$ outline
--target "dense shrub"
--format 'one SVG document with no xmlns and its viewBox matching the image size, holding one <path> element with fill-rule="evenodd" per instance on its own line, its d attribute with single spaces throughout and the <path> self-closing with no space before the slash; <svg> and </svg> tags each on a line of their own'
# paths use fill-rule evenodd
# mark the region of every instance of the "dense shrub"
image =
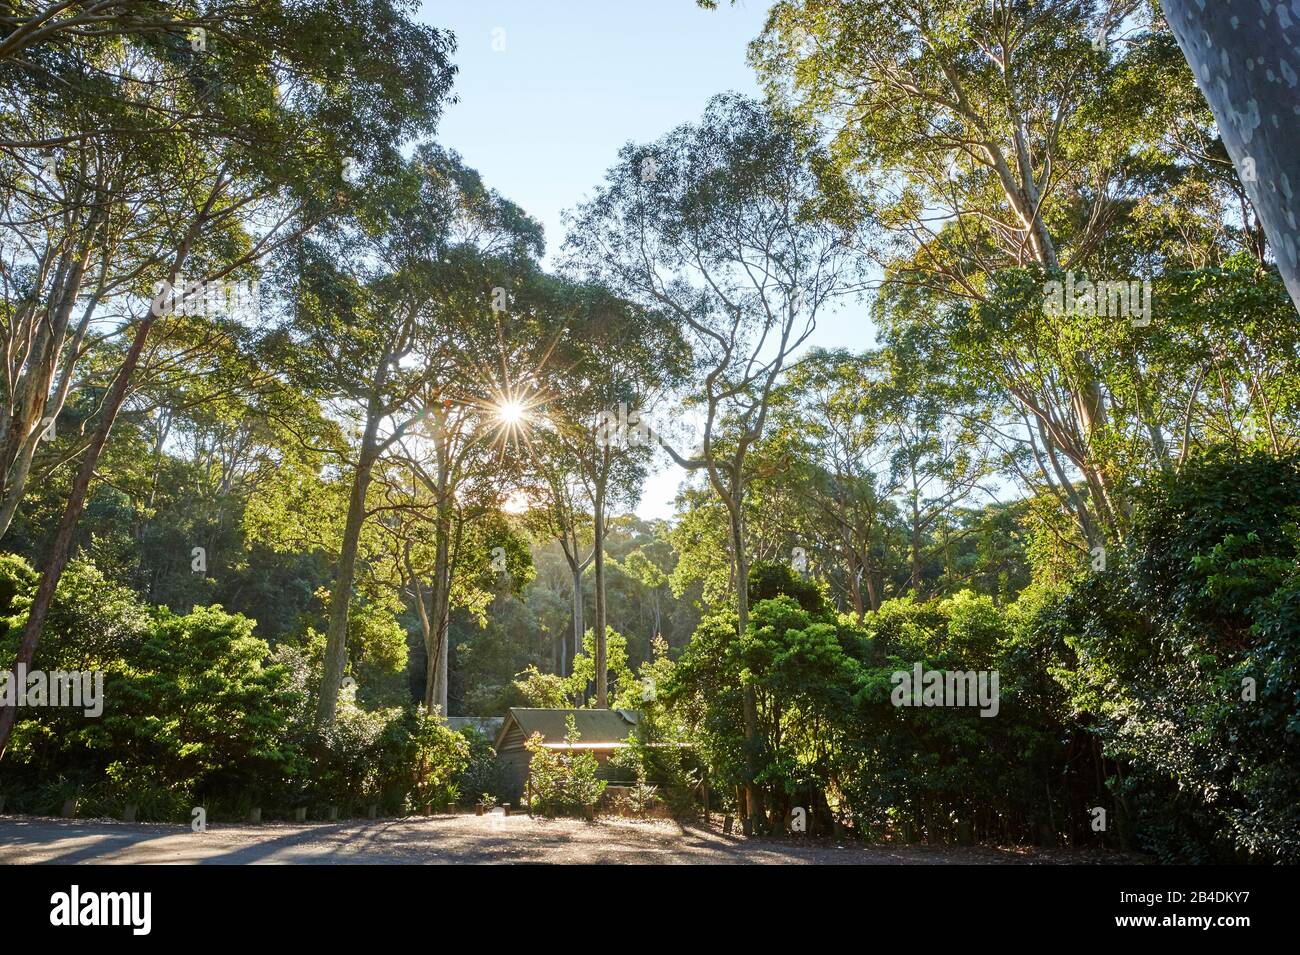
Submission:
<svg viewBox="0 0 1300 955">
<path fill-rule="evenodd" d="M 1147 488 L 1126 550 L 1101 573 L 1080 581 L 1058 604 L 1048 623 L 1078 659 L 1059 674 L 1073 704 L 1124 769 L 1110 780 L 1116 792 L 1137 818 L 1142 843 L 1166 858 L 1199 861 L 1232 857 L 1295 862 L 1300 856 L 1300 599 L 1300 458 L 1258 454 L 1241 460 L 1213 454 L 1191 462 Z"/>
<path fill-rule="evenodd" d="M 459 731 L 468 743 L 468 756 L 466 766 L 461 772 L 457 781 L 457 787 L 461 801 L 479 798 L 486 794 L 499 801 L 505 789 L 505 775 L 492 742 L 470 726 Z"/>
<path fill-rule="evenodd" d="M 321 750 L 313 777 L 314 786 L 302 794 L 309 799 L 341 807 L 345 809 L 382 803 L 386 811 L 398 811 L 402 807 L 400 801 L 395 805 L 385 798 L 381 764 L 384 756 L 385 735 L 401 713 L 401 709 L 366 710 L 356 705 L 354 699 L 341 698 L 334 722 L 320 733 Z"/>
<path fill-rule="evenodd" d="M 846 653 L 844 642 L 857 642 L 853 631 L 825 612 L 815 619 L 793 597 L 782 595 L 757 602 L 751 609 L 750 628 L 742 640 L 735 639 L 735 613 L 723 612 L 709 615 L 702 622 L 665 689 L 665 697 L 694 731 L 703 757 L 714 769 L 713 787 L 723 793 L 743 780 L 749 760 L 754 759 L 760 782 L 780 816 L 791 806 L 823 805 L 833 770 L 831 764 L 847 726 L 842 717 L 849 711 L 861 678 L 860 665 Z M 759 737 L 747 742 L 743 730 L 743 687 L 752 686 L 758 698 Z"/>
<path fill-rule="evenodd" d="M 470 743 L 439 718 L 413 706 L 365 709 L 347 694 L 332 725 L 322 733 L 314 729 L 312 688 L 318 683 L 323 642 L 309 629 L 304 643 L 272 647 L 255 635 L 255 622 L 217 606 L 197 607 L 186 615 L 143 605 L 127 587 L 110 582 L 87 561 L 76 561 L 64 574 L 32 669 L 103 671 L 103 713 L 96 719 L 76 710 L 47 707 L 22 709 L 4 763 L 2 788 L 12 809 L 51 814 L 75 796 L 82 814 L 118 815 L 131 803 L 142 819 L 188 819 L 191 806 L 206 805 L 210 818 L 241 818 L 251 806 L 286 815 L 294 808 L 335 806 L 346 813 L 376 802 L 392 813 L 442 808 L 457 797 L 457 781 L 469 763 Z M 12 660 L 37 576 L 21 558 L 0 554 L 0 654 Z M 385 630 L 370 646 L 393 645 Z M 378 672 L 380 654 L 372 652 L 371 669 Z M 393 650 L 390 671 L 404 660 Z"/>
<path fill-rule="evenodd" d="M 1010 605 L 968 592 L 939 600 L 889 599 L 857 625 L 828 611 L 796 575 L 768 567 L 752 578 L 749 632 L 737 640 L 733 611 L 706 616 L 674 670 L 665 698 L 714 772 L 715 790 L 741 784 L 754 758 L 774 824 L 794 806 L 803 806 L 814 820 L 836 818 L 866 835 L 913 834 L 932 839 L 982 838 L 1145 848 L 1168 860 L 1300 860 L 1300 532 L 1300 457 L 1205 455 L 1151 481 L 1137 500 L 1130 537 L 1107 555 L 1106 570 L 1032 585 Z M 997 717 L 982 717 L 975 707 L 902 707 L 891 704 L 892 674 L 917 664 L 928 670 L 997 671 L 1000 691 Z M 745 740 L 742 705 L 745 685 L 757 694 L 759 738 Z M 1107 811 L 1106 829 L 1093 829 L 1097 807 Z"/>
<path fill-rule="evenodd" d="M 862 688 L 855 694 L 852 720 L 855 731 L 847 736 L 839 787 L 859 829 L 876 834 L 893 825 L 932 838 L 956 838 L 967 825 L 972 837 L 1009 841 L 1053 839 L 1066 834 L 1077 842 L 1102 841 L 1088 826 L 1088 808 L 1098 804 L 1098 786 L 1089 784 L 1092 752 L 1076 746 L 1062 692 L 1053 683 L 1049 671 L 1054 659 L 1031 630 L 1036 596 L 1031 590 L 1016 604 L 1001 608 L 990 597 L 964 592 L 940 601 L 918 602 L 910 598 L 886 602 L 864 621 Z M 982 671 L 998 679 L 996 714 L 984 716 L 980 706 L 893 706 L 893 673 L 912 670 L 918 662 L 925 671 Z"/>
<path fill-rule="evenodd" d="M 1091 756 L 1072 752 L 1063 693 L 1047 672 L 1054 658 L 1036 642 L 1028 625 L 1029 607 L 1000 607 L 990 598 L 965 592 L 944 600 L 919 602 L 909 598 L 887 601 L 860 625 L 817 602 L 780 593 L 780 574 L 765 573 L 763 591 L 777 594 L 751 606 L 749 633 L 737 641 L 733 612 L 707 616 L 678 664 L 665 698 L 690 728 L 706 761 L 714 768 L 714 791 L 731 789 L 742 781 L 753 753 L 775 826 L 798 806 L 824 831 L 836 820 L 872 837 L 911 831 L 935 840 L 955 839 L 963 826 L 974 836 L 1002 840 L 1043 838 L 1042 828 L 1081 836 L 1088 831 L 1086 806 L 1097 804 L 1096 787 L 1086 794 L 1075 791 L 1074 780 Z M 998 671 L 998 717 L 982 717 L 978 707 L 895 707 L 891 699 L 893 672 L 911 670 L 917 662 L 927 670 Z M 743 730 L 743 687 L 748 684 L 756 691 L 759 738 L 747 743 Z"/>
<path fill-rule="evenodd" d="M 530 770 L 529 808 L 531 812 L 549 817 L 560 815 L 588 816 L 592 814 L 606 786 L 606 782 L 598 778 L 598 760 L 591 752 L 571 748 L 556 750 L 545 747 L 541 735 L 537 732 L 525 743 L 531 755 Z M 573 715 L 568 715 L 566 723 L 566 742 L 571 747 L 581 740 Z"/>
<path fill-rule="evenodd" d="M 465 737 L 451 729 L 437 712 L 430 713 L 422 707 L 410 707 L 401 711 L 401 716 L 388 726 L 382 764 L 383 782 L 386 792 L 404 792 L 404 811 L 425 813 L 444 810 L 447 805 L 457 802 L 460 797 L 457 780 L 469 764 L 470 745 Z"/>
</svg>

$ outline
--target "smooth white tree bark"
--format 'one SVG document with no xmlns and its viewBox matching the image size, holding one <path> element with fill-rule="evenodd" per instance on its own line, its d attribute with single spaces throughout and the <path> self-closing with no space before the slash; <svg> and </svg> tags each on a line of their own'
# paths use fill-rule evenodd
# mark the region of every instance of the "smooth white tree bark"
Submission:
<svg viewBox="0 0 1300 955">
<path fill-rule="evenodd" d="M 1163 10 L 1219 125 L 1222 138 L 1263 225 L 1293 302 L 1300 311 L 1300 0 L 1163 0 Z"/>
</svg>

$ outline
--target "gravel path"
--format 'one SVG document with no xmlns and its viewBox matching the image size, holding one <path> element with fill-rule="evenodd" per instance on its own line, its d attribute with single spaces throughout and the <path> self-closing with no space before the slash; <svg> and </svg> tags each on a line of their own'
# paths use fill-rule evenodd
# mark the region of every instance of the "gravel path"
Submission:
<svg viewBox="0 0 1300 955">
<path fill-rule="evenodd" d="M 839 844 L 824 840 L 752 839 L 722 834 L 720 829 L 655 820 L 605 819 L 593 824 L 572 820 L 540 820 L 521 815 L 506 817 L 499 812 L 481 817 L 468 815 L 313 824 L 213 825 L 203 834 L 182 826 L 26 817 L 0 817 L 0 863 L 352 864 L 461 863 L 632 863 L 963 864 L 1133 862 L 1134 858 L 1074 851 Z"/>
</svg>

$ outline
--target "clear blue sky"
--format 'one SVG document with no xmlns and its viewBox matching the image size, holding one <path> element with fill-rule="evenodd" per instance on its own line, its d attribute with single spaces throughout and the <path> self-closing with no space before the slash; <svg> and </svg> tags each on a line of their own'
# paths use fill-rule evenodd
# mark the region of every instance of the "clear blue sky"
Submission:
<svg viewBox="0 0 1300 955">
<path fill-rule="evenodd" d="M 574 207 L 601 181 L 623 143 L 649 141 L 681 123 L 698 118 L 711 96 L 729 89 L 761 96 L 746 59 L 746 44 L 759 33 L 769 4 L 763 0 L 748 0 L 707 12 L 690 0 L 426 0 L 421 19 L 457 35 L 456 103 L 447 109 L 437 138 L 485 176 L 485 183 L 524 208 L 545 227 L 549 260 L 563 242 L 562 210 Z M 821 320 L 815 344 L 865 348 L 873 341 L 863 306 L 857 305 Z M 668 517 L 682 473 L 668 464 L 650 479 L 637 512 L 645 517 Z"/>
</svg>

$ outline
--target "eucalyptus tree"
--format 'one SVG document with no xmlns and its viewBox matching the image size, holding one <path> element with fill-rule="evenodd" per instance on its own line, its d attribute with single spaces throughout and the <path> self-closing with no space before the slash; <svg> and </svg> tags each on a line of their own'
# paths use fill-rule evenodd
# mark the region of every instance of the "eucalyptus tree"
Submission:
<svg viewBox="0 0 1300 955">
<path fill-rule="evenodd" d="M 791 118 L 736 94 L 714 97 L 698 124 L 683 125 L 651 145 L 628 144 L 593 199 L 579 208 L 569 246 L 573 260 L 620 295 L 663 311 L 679 323 L 693 350 L 694 396 L 703 417 L 699 451 L 683 453 L 664 441 L 666 451 L 679 466 L 702 471 L 727 510 L 739 635 L 748 625 L 747 560 L 743 514 L 746 491 L 745 459 L 766 428 L 770 396 L 793 353 L 808 340 L 820 312 L 832 298 L 857 287 L 856 219 L 819 216 L 828 157 Z M 750 824 L 760 829 L 767 827 L 761 789 L 751 776 L 747 786 Z M 754 694 L 746 692 L 745 731 L 751 750 L 759 746 Z"/>
<path fill-rule="evenodd" d="M 889 452 L 889 486 L 907 530 L 911 589 L 919 596 L 925 590 L 924 567 L 930 552 L 948 542 L 933 543 L 935 532 L 951 523 L 954 510 L 965 502 L 991 493 L 991 478 L 1001 462 L 994 448 L 984 439 L 985 423 L 980 410 L 963 401 L 965 388 L 942 388 L 943 375 L 922 366 L 936 356 L 909 354 L 908 349 L 896 347 L 882 351 L 883 374 L 877 406 L 877 423 Z"/>
<path fill-rule="evenodd" d="M 85 3 L 70 3 L 65 0 L 16 0 L 6 4 L 0 15 L 0 62 L 21 58 L 25 65 L 40 64 L 42 55 L 66 54 L 77 46 L 126 34 L 138 36 L 183 34 L 196 28 L 218 32 L 235 16 L 248 9 L 247 5 L 231 3 L 210 3 L 187 10 L 178 10 L 176 4 L 149 0 L 91 0 Z M 259 12 L 272 12 L 276 5 L 266 5 Z"/>
<path fill-rule="evenodd" d="M 317 720 L 322 726 L 332 722 L 346 663 L 346 640 L 359 545 L 368 514 L 367 497 L 377 461 L 418 418 L 409 408 L 422 383 L 424 369 L 402 366 L 413 350 L 421 303 L 420 283 L 403 274 L 372 286 L 331 273 L 319 252 L 300 252 L 303 263 L 310 263 L 310 287 L 301 287 L 295 309 L 295 342 L 300 350 L 294 366 L 294 380 L 327 397 L 326 404 L 356 439 L 332 450 L 341 467 L 350 470 L 349 496 L 332 591 L 322 683 L 318 699 Z"/>
<path fill-rule="evenodd" d="M 383 473 L 375 477 L 380 489 L 370 510 L 380 515 L 375 531 L 384 543 L 378 558 L 390 563 L 389 577 L 400 582 L 418 620 L 426 663 L 422 699 L 425 708 L 449 713 L 449 650 L 451 610 L 460 609 L 483 622 L 493 599 L 504 589 L 518 589 L 526 579 L 516 536 L 505 529 L 503 510 L 510 488 L 501 478 L 496 451 L 481 428 L 491 411 L 478 416 L 463 408 L 446 407 L 432 412 L 421 426 L 405 436 Z"/>
<path fill-rule="evenodd" d="M 305 386 L 335 406 L 337 415 L 354 423 L 355 442 L 334 452 L 351 474 L 351 492 L 337 567 L 317 720 L 322 726 L 332 721 L 345 668 L 348 613 L 362 528 L 369 515 L 368 492 L 377 464 L 384 455 L 400 450 L 401 439 L 422 423 L 441 414 L 442 388 L 433 385 L 480 369 L 467 358 L 462 324 L 492 314 L 493 291 L 481 281 L 482 256 L 504 253 L 502 270 L 515 268 L 541 249 L 540 231 L 517 207 L 485 188 L 480 178 L 454 155 L 425 144 L 392 176 L 373 184 L 356 223 L 346 223 L 324 242 L 303 242 L 295 254 L 293 273 L 297 295 L 292 332 L 301 347 L 295 373 Z M 434 481 L 441 509 L 452 506 L 439 482 Z M 436 608 L 435 622 L 446 615 Z"/>
<path fill-rule="evenodd" d="M 529 507 L 526 517 L 535 535 L 558 541 L 571 583 L 571 655 L 567 641 L 561 641 L 558 673 L 568 675 L 569 662 L 581 653 L 585 627 L 583 577 L 595 558 L 591 529 L 592 521 L 583 500 L 585 489 L 574 445 L 561 440 L 553 429 L 540 428 L 534 444 L 536 452 L 531 458 L 531 478 L 528 482 Z"/>
<path fill-rule="evenodd" d="M 366 166 L 390 163 L 409 134 L 431 131 L 451 81 L 450 36 L 412 22 L 389 0 L 372 0 L 323 11 L 269 8 L 270 16 L 252 17 L 246 8 L 224 21 L 220 35 L 192 34 L 184 26 L 136 35 L 126 22 L 102 21 L 82 32 L 30 30 L 28 21 L 13 26 L 26 45 L 22 58 L 3 61 L 7 78 L 25 60 L 38 79 L 13 85 L 19 103 L 3 115 L 4 146 L 19 165 L 31 162 L 26 150 L 75 144 L 74 156 L 54 159 L 55 179 L 66 171 L 74 180 L 64 187 L 78 209 L 94 193 L 89 216 L 73 215 L 71 228 L 46 206 L 33 217 L 22 204 L 5 228 L 24 230 L 17 267 L 24 276 L 24 298 L 48 301 L 15 313 L 20 323 L 39 313 L 63 314 L 87 285 L 102 302 L 110 271 L 121 300 L 115 320 L 127 341 L 80 460 L 29 614 L 16 662 L 30 663 L 98 461 L 152 330 L 194 291 L 250 265 L 330 215 L 348 192 L 341 178 L 347 158 Z M 30 406 L 60 365 L 66 378 L 82 347 L 83 332 L 65 316 L 57 319 L 38 350 L 24 359 L 38 374 L 12 407 L 20 408 L 18 426 L 6 425 L 11 449 L 29 439 Z M 0 754 L 13 725 L 14 710 L 0 710 Z M 102 103 L 102 122 L 88 122 L 86 103 Z M 43 223 L 61 223 L 61 230 L 46 240 Z M 152 225 L 138 238 L 135 223 L 143 216 Z M 6 461 L 6 482 L 23 474 Z M 25 128 L 35 118 L 41 129 Z"/>
<path fill-rule="evenodd" d="M 557 350 L 557 375 L 547 405 L 546 426 L 552 441 L 560 446 L 562 461 L 574 468 L 590 508 L 592 532 L 591 558 L 594 581 L 594 669 L 596 707 L 605 709 L 609 703 L 606 660 L 607 603 L 606 594 L 606 538 L 611 506 L 635 506 L 662 433 L 656 419 L 664 417 L 665 403 L 684 377 L 687 360 L 685 342 L 676 323 L 661 309 L 620 298 L 594 282 L 565 286 L 556 305 L 565 317 L 565 333 Z M 562 544 L 574 575 L 575 593 L 580 593 L 581 567 L 576 549 L 576 533 L 571 526 Z M 554 474 L 546 485 L 571 524 L 576 515 L 562 497 L 571 489 L 565 478 Z"/>
<path fill-rule="evenodd" d="M 109 333 L 146 335 L 174 297 L 154 298 L 140 315 L 138 294 L 185 277 L 198 289 L 263 257 L 279 243 L 331 210 L 344 157 L 368 161 L 394 155 L 394 139 L 382 136 L 430 129 L 450 80 L 448 37 L 405 22 L 391 5 L 364 2 L 328 19 L 265 5 L 254 18 L 248 6 L 214 5 L 189 20 L 165 4 L 104 5 L 86 25 L 82 9 L 37 9 L 16 23 L 12 37 L 28 47 L 21 62 L 0 64 L 11 80 L 15 100 L 0 114 L 0 175 L 5 247 L 4 290 L 10 306 L 4 330 L 9 366 L 4 392 L 8 417 L 0 432 L 1 534 L 21 497 L 33 449 L 50 420 L 57 418 L 95 325 Z M 404 42 L 392 56 L 370 49 L 376 37 Z M 344 100 L 356 109 L 353 116 L 338 112 Z M 354 80 L 340 82 L 351 67 Z"/>
<path fill-rule="evenodd" d="M 1046 444 L 1060 471 L 1042 454 L 1041 480 L 1054 486 L 1092 544 L 1121 535 L 1128 520 L 1130 477 L 1115 454 L 1116 400 L 1107 377 L 1121 355 L 1142 363 L 1144 324 L 1124 309 L 1103 312 L 1097 292 L 1087 308 L 1046 309 L 1047 284 L 1078 272 L 1106 279 L 1153 279 L 1168 264 L 1183 268 L 1183 253 L 1204 247 L 1212 264 L 1252 239 L 1222 226 L 1240 195 L 1215 168 L 1212 123 L 1168 34 L 1141 0 L 781 0 L 750 53 L 771 95 L 826 131 L 838 164 L 856 188 L 831 196 L 837 202 L 868 207 L 890 228 L 882 263 L 891 296 L 909 303 L 904 320 L 951 331 L 934 342 L 955 351 L 972 376 L 989 377 L 1030 424 L 1019 429 L 1020 442 Z M 1021 292 L 1014 310 L 1002 298 L 1016 281 Z M 1199 155 L 1179 144 L 1206 143 Z M 1151 442 L 1158 446 L 1158 427 L 1149 421 Z"/>
<path fill-rule="evenodd" d="M 502 511 L 520 486 L 529 455 L 526 443 L 527 418 L 536 412 L 536 366 L 545 362 L 547 344 L 531 312 L 525 276 L 532 270 L 505 259 L 481 257 L 462 249 L 459 278 L 442 283 L 433 296 L 439 316 L 430 344 L 435 350 L 421 360 L 428 363 L 438 352 L 448 356 L 444 370 L 429 381 L 425 420 L 399 443 L 401 484 L 409 483 L 407 511 L 417 533 L 418 548 L 405 536 L 401 542 L 402 564 L 419 619 L 426 650 L 425 706 L 448 710 L 450 613 L 457 606 L 481 617 L 486 603 L 507 584 L 522 586 L 515 534 L 503 532 Z M 491 286 L 496 281 L 507 281 L 513 294 L 502 309 L 494 306 Z"/>
<path fill-rule="evenodd" d="M 893 511 L 889 498 L 897 491 L 883 412 L 885 369 L 879 353 L 854 354 L 844 350 L 815 350 L 795 364 L 775 396 L 773 431 L 770 442 L 782 448 L 789 463 L 775 479 L 793 482 L 795 491 L 814 515 L 809 524 L 825 526 L 818 534 L 843 564 L 843 580 L 855 615 L 861 620 L 866 610 L 878 610 L 882 599 L 882 542 Z"/>
</svg>

